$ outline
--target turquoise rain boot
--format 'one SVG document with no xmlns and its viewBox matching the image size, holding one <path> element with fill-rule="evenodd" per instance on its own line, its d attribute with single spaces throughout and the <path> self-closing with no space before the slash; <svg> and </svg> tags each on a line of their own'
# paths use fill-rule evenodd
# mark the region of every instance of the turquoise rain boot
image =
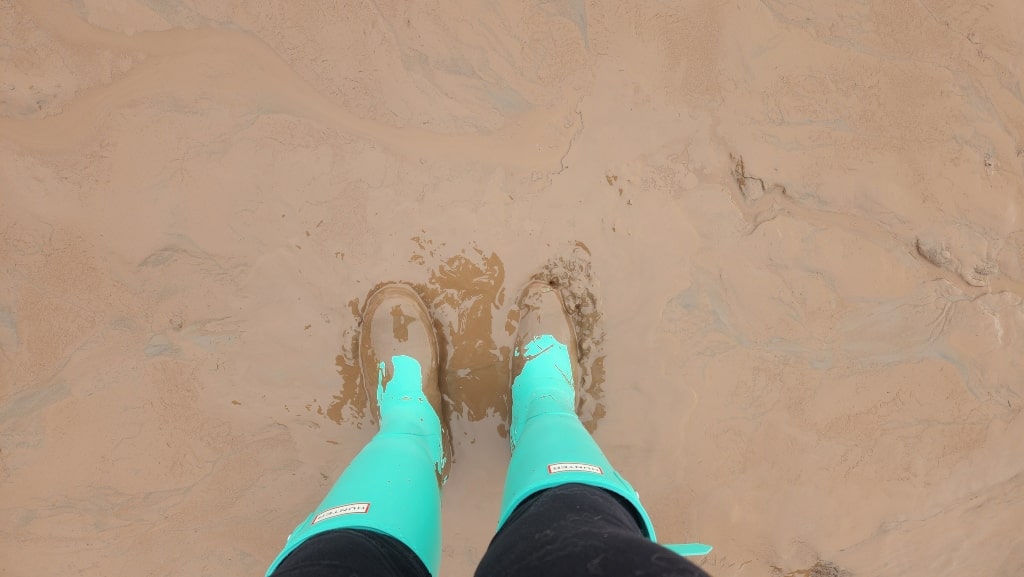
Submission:
<svg viewBox="0 0 1024 577">
<path fill-rule="evenodd" d="M 614 468 L 579 420 L 576 412 L 578 373 L 577 341 L 558 291 L 546 283 L 533 280 L 524 290 L 520 299 L 521 318 L 512 361 L 512 415 L 510 433 L 512 456 L 507 475 L 499 524 L 499 530 L 519 504 L 538 491 L 569 483 L 577 483 L 603 488 L 622 497 L 632 504 L 642 520 L 644 535 L 656 542 L 654 527 L 635 490 Z M 666 546 L 682 555 L 703 555 L 710 551 L 712 547 L 696 544 Z"/>
<path fill-rule="evenodd" d="M 266 572 L 269 577 L 288 554 L 314 535 L 342 528 L 371 530 L 392 536 L 410 547 L 434 576 L 438 574 L 441 552 L 441 486 L 446 479 L 451 459 L 446 427 L 441 427 L 441 398 L 437 383 L 437 344 L 426 307 L 410 288 L 400 285 L 388 285 L 375 292 L 366 304 L 360 338 L 360 356 L 364 382 L 381 429 L 347 467 L 322 502 L 290 535 L 285 546 Z"/>
</svg>

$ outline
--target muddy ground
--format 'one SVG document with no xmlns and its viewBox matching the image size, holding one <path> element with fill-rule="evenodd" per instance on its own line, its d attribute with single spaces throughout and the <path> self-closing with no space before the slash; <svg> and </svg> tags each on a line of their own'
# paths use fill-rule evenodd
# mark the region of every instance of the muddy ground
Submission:
<svg viewBox="0 0 1024 577">
<path fill-rule="evenodd" d="M 716 549 L 700 563 L 715 576 L 1020 575 L 1024 570 L 1024 85 L 1024 5 L 1015 0 L 969 3 L 948 0 L 595 2 L 287 2 L 0 0 L 0 551 L 5 575 L 261 575 L 294 525 L 314 507 L 346 463 L 372 434 L 352 347 L 359 311 L 372 287 L 391 280 L 414 284 L 431 306 L 442 345 L 456 461 L 444 495 L 444 575 L 470 576 L 494 529 L 508 454 L 504 389 L 518 289 L 538 271 L 564 279 L 585 340 L 585 420 L 613 462 L 638 489 L 665 542 L 704 541 Z"/>
</svg>

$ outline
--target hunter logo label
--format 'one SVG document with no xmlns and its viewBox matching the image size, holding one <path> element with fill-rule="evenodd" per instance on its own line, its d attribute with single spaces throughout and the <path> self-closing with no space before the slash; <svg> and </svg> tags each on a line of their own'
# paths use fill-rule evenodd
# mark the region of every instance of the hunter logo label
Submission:
<svg viewBox="0 0 1024 577">
<path fill-rule="evenodd" d="M 599 474 L 603 475 L 603 471 L 600 467 L 588 464 L 580 463 L 555 463 L 548 466 L 549 475 L 550 474 L 565 472 L 583 472 Z"/>
<path fill-rule="evenodd" d="M 363 514 L 367 513 L 370 507 L 370 503 L 353 503 L 328 509 L 318 514 L 314 519 L 311 524 L 315 525 L 317 523 L 332 518 L 344 515 L 353 514 Z"/>
</svg>

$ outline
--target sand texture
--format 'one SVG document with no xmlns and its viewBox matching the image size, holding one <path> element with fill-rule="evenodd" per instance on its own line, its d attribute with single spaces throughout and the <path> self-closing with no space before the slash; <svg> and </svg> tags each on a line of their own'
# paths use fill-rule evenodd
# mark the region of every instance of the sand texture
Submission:
<svg viewBox="0 0 1024 577">
<path fill-rule="evenodd" d="M 583 351 L 583 419 L 622 474 L 639 490 L 664 542 L 710 542 L 716 550 L 699 562 L 716 577 L 1024 575 L 1024 5 L 1018 0 L 839 0 L 456 2 L 221 2 L 210 0 L 0 0 L 0 576 L 260 576 L 293 529 L 372 434 L 354 342 L 365 297 L 383 282 L 415 286 L 435 317 L 456 458 L 444 496 L 444 575 L 470 576 L 494 531 L 508 454 L 507 378 L 519 289 L 536 273 L 559 280 L 574 313 Z"/>
</svg>

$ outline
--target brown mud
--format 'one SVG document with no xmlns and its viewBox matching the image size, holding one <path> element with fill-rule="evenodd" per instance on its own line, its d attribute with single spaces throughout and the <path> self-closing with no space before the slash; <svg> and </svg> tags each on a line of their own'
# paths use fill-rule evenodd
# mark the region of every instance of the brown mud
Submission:
<svg viewBox="0 0 1024 577">
<path fill-rule="evenodd" d="M 573 314 L 583 348 L 583 419 L 618 469 L 638 488 L 663 540 L 713 543 L 702 563 L 714 575 L 1020 575 L 1024 569 L 1024 200 L 1024 8 L 1016 1 L 737 2 L 261 3 L 0 0 L 0 554 L 10 575 L 257 575 L 373 432 L 355 349 L 362 307 L 373 288 L 389 281 L 412 285 L 432 310 L 456 458 L 444 495 L 444 575 L 470 575 L 495 529 L 508 451 L 508 358 L 515 328 L 515 295 L 534 276 L 558 285 Z"/>
</svg>

